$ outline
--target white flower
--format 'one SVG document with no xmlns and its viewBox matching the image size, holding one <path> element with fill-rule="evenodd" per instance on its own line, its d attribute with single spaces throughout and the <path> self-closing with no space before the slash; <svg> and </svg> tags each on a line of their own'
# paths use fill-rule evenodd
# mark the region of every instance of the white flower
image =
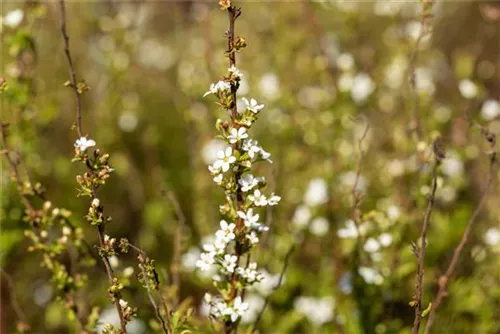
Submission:
<svg viewBox="0 0 500 334">
<path fill-rule="evenodd" d="M 386 247 L 390 245 L 391 244 L 393 239 L 391 234 L 387 233 L 384 233 L 379 236 L 378 240 L 382 246 Z"/>
<path fill-rule="evenodd" d="M 100 206 L 100 200 L 98 198 L 94 198 L 92 201 L 91 206 L 92 204 L 92 207 L 96 208 Z"/>
<path fill-rule="evenodd" d="M 320 326 L 333 320 L 333 312 L 335 305 L 335 300 L 331 297 L 325 297 L 320 299 L 312 297 L 300 297 L 295 300 L 294 305 L 295 309 L 299 312 L 303 314 L 316 326 Z"/>
<path fill-rule="evenodd" d="M 213 168 L 218 169 L 222 169 L 223 173 L 229 170 L 231 164 L 235 162 L 236 158 L 232 155 L 232 149 L 231 147 L 227 147 L 223 152 L 222 150 L 217 152 L 217 156 L 218 160 L 214 161 Z"/>
<path fill-rule="evenodd" d="M 242 317 L 241 322 L 245 324 L 250 324 L 254 322 L 263 307 L 265 303 L 265 302 L 264 298 L 256 294 L 250 294 L 245 297 L 245 301 L 248 305 L 248 309 Z"/>
<path fill-rule="evenodd" d="M 116 239 L 115 238 L 111 238 L 107 235 L 104 235 L 104 241 L 105 243 L 109 243 L 112 247 L 116 241 Z"/>
<path fill-rule="evenodd" d="M 117 268 L 119 264 L 119 260 L 117 256 L 116 255 L 112 255 L 114 256 L 109 257 L 109 262 L 111 266 L 113 269 Z"/>
<path fill-rule="evenodd" d="M 356 227 L 355 223 L 351 220 L 350 219 L 346 221 L 346 227 L 338 230 L 337 233 L 338 237 L 343 239 L 352 238 L 357 238 L 358 236 L 358 230 Z M 361 226 L 360 225 L 359 230 L 360 234 L 363 234 L 365 229 Z"/>
<path fill-rule="evenodd" d="M 224 270 L 229 273 L 233 273 L 235 269 L 237 260 L 237 256 L 235 255 L 226 254 L 221 264 Z"/>
<path fill-rule="evenodd" d="M 416 88 L 417 92 L 422 93 L 433 94 L 435 90 L 435 85 L 433 79 L 433 73 L 431 69 L 423 67 L 420 67 L 415 70 L 415 74 Z"/>
<path fill-rule="evenodd" d="M 258 185 L 260 179 L 259 178 L 255 178 L 252 174 L 248 174 L 238 180 L 238 184 L 239 183 L 241 187 L 241 191 L 246 192 L 247 192 L 253 188 L 254 187 Z"/>
<path fill-rule="evenodd" d="M 251 159 L 254 159 L 257 153 L 259 153 L 261 149 L 260 145 L 259 147 L 257 141 L 250 139 L 243 141 L 242 149 L 247 152 Z"/>
<path fill-rule="evenodd" d="M 314 206 L 322 204 L 326 202 L 328 198 L 328 191 L 326 182 L 320 178 L 315 178 L 309 182 L 308 187 L 304 196 L 304 203 L 310 206 Z"/>
<path fill-rule="evenodd" d="M 232 319 L 234 322 L 239 316 L 243 316 L 243 315 L 246 311 L 248 308 L 248 303 L 242 301 L 241 297 L 239 296 L 234 299 L 233 307 L 232 307 L 234 311 L 237 315 L 238 316 L 236 319 Z"/>
<path fill-rule="evenodd" d="M 11 28 L 14 28 L 18 26 L 22 21 L 24 17 L 24 12 L 20 9 L 15 9 L 17 10 L 10 11 L 3 19 L 3 24 Z"/>
<path fill-rule="evenodd" d="M 265 206 L 269 203 L 268 202 L 266 198 L 259 190 L 255 190 L 253 194 L 254 195 L 249 195 L 249 199 L 257 206 Z"/>
<path fill-rule="evenodd" d="M 463 163 L 460 159 L 454 157 L 450 157 L 445 159 L 444 160 L 441 167 L 441 169 L 444 174 L 450 177 L 455 177 L 460 176 L 463 172 L 464 168 Z"/>
<path fill-rule="evenodd" d="M 277 205 L 281 199 L 281 197 L 272 193 L 270 197 L 266 200 L 268 200 L 268 205 L 273 206 Z"/>
<path fill-rule="evenodd" d="M 354 65 L 354 59 L 352 55 L 348 53 L 342 53 L 337 57 L 336 64 L 339 68 L 345 71 L 352 69 Z"/>
<path fill-rule="evenodd" d="M 223 81 L 219 81 L 215 84 L 211 84 L 209 90 L 202 96 L 204 97 L 211 94 L 216 94 L 220 92 L 227 91 L 229 91 L 231 88 L 231 84 L 227 82 Z"/>
<path fill-rule="evenodd" d="M 67 227 L 68 226 L 63 226 L 62 231 L 63 235 L 67 236 L 71 235 L 72 231 L 71 228 Z"/>
<path fill-rule="evenodd" d="M 128 267 L 126 267 L 123 271 L 123 275 L 126 277 L 130 277 L 134 272 L 134 268 L 130 266 Z"/>
<path fill-rule="evenodd" d="M 213 257 L 217 254 L 223 254 L 226 246 L 226 242 L 222 239 L 216 238 L 214 243 L 212 244 L 204 244 L 203 247 L 204 251 L 211 254 Z"/>
<path fill-rule="evenodd" d="M 340 181 L 343 187 L 351 189 L 354 185 L 355 184 L 357 175 L 355 171 L 349 171 L 340 175 Z M 365 178 L 361 175 L 359 175 L 357 179 L 357 182 L 356 191 L 364 193 L 367 187 L 367 182 Z"/>
<path fill-rule="evenodd" d="M 215 168 L 214 166 L 210 165 L 209 164 L 208 168 L 210 172 L 214 175 L 216 175 L 220 173 L 220 168 Z"/>
<path fill-rule="evenodd" d="M 371 95 L 375 88 L 375 84 L 371 78 L 365 73 L 360 73 L 354 78 L 353 83 L 351 90 L 351 97 L 356 103 L 360 103 L 367 99 Z"/>
<path fill-rule="evenodd" d="M 343 92 L 347 92 L 351 90 L 354 82 L 354 80 L 351 74 L 347 73 L 344 73 L 340 75 L 338 82 L 338 86 L 340 91 Z"/>
<path fill-rule="evenodd" d="M 254 261 L 248 265 L 248 268 L 242 268 L 240 267 L 236 269 L 236 273 L 238 274 L 248 282 L 246 283 L 252 284 L 261 280 L 262 279 L 262 275 L 255 269 L 257 269 L 257 265 Z"/>
<path fill-rule="evenodd" d="M 217 152 L 221 150 L 224 150 L 227 145 L 225 141 L 218 139 L 214 139 L 209 141 L 203 146 L 201 154 L 202 154 L 203 159 L 206 164 L 213 164 L 217 159 Z"/>
<path fill-rule="evenodd" d="M 294 215 L 292 219 L 292 221 L 297 227 L 301 228 L 307 225 L 308 224 L 311 217 L 311 213 L 308 207 L 303 205 L 302 205 L 296 208 Z"/>
<path fill-rule="evenodd" d="M 383 278 L 376 269 L 371 268 L 367 267 L 361 267 L 358 269 L 358 273 L 362 276 L 366 283 L 371 284 L 379 285 L 383 283 Z"/>
<path fill-rule="evenodd" d="M 254 231 L 251 231 L 249 235 L 248 233 L 246 236 L 247 239 L 249 239 L 250 243 L 253 245 L 257 244 L 259 241 L 259 239 L 257 235 Z"/>
<path fill-rule="evenodd" d="M 461 94 L 464 98 L 470 99 L 476 97 L 478 93 L 478 88 L 475 83 L 468 79 L 464 79 L 459 82 L 459 90 Z"/>
<path fill-rule="evenodd" d="M 196 267 L 196 263 L 198 259 L 200 256 L 200 252 L 198 248 L 199 247 L 191 247 L 186 253 L 182 255 L 182 260 L 181 258 L 182 263 L 182 267 L 186 269 L 187 271 L 191 271 L 195 269 Z"/>
<path fill-rule="evenodd" d="M 310 225 L 309 229 L 311 233 L 319 237 L 326 235 L 329 229 L 329 223 L 327 219 L 323 217 L 318 217 L 314 219 L 313 219 Z"/>
<path fill-rule="evenodd" d="M 245 132 L 247 131 L 245 127 L 241 127 L 237 129 L 236 128 L 232 128 L 230 132 L 230 135 L 228 135 L 228 139 L 231 144 L 235 144 L 235 143 L 240 141 L 248 137 L 248 134 Z"/>
<path fill-rule="evenodd" d="M 216 175 L 213 179 L 213 180 L 216 184 L 221 185 L 223 180 L 223 175 L 221 174 Z"/>
<path fill-rule="evenodd" d="M 485 101 L 482 107 L 481 111 L 481 115 L 485 120 L 489 121 L 494 119 L 500 115 L 500 102 L 492 99 L 488 99 L 490 100 Z"/>
<path fill-rule="evenodd" d="M 263 148 L 260 148 L 260 154 L 262 159 L 265 160 L 266 160 L 270 163 L 272 163 L 272 160 L 270 159 L 271 155 L 268 151 L 267 153 Z"/>
<path fill-rule="evenodd" d="M 397 220 L 400 216 L 400 210 L 397 206 L 393 205 L 391 205 L 387 210 L 387 214 L 390 219 L 393 220 Z"/>
<path fill-rule="evenodd" d="M 380 245 L 378 241 L 373 238 L 369 238 L 365 243 L 363 247 L 364 250 L 369 253 L 373 253 L 377 252 L 380 248 Z"/>
<path fill-rule="evenodd" d="M 253 98 L 249 101 L 245 98 L 243 97 L 242 99 L 245 104 L 247 110 L 249 110 L 256 114 L 262 109 L 264 108 L 264 105 L 262 104 L 259 105 L 257 101 L 254 99 Z"/>
<path fill-rule="evenodd" d="M 261 281 L 260 281 L 254 285 L 256 291 L 257 291 L 264 296 L 266 296 L 270 294 L 277 288 L 280 278 L 280 273 L 272 275 L 264 269 L 263 268 L 260 272 L 260 273 L 262 277 Z M 283 280 L 281 283 L 284 283 L 284 278 Z"/>
<path fill-rule="evenodd" d="M 244 76 L 243 75 L 240 70 L 233 65 L 227 70 L 230 72 L 231 76 L 233 76 L 239 79 L 240 79 Z"/>
<path fill-rule="evenodd" d="M 201 271 L 206 271 L 210 269 L 212 264 L 214 264 L 215 260 L 214 258 L 215 254 L 212 252 L 207 252 L 209 253 L 201 253 L 200 255 L 200 259 L 196 261 L 196 267 L 200 268 Z"/>
<path fill-rule="evenodd" d="M 81 138 L 77 139 L 74 145 L 77 148 L 81 151 L 83 152 L 86 151 L 87 148 L 92 147 L 96 145 L 96 143 L 94 140 L 88 139 L 85 137 L 79 137 Z"/>
<path fill-rule="evenodd" d="M 237 212 L 238 216 L 244 220 L 245 226 L 249 227 L 258 226 L 261 224 L 258 222 L 259 216 L 259 214 L 253 214 L 253 210 L 251 207 L 246 213 L 241 211 L 239 211 Z"/>
<path fill-rule="evenodd" d="M 128 302 L 122 299 L 120 299 L 119 302 L 120 306 L 124 309 L 128 307 Z"/>
<path fill-rule="evenodd" d="M 225 220 L 221 220 L 220 223 L 221 230 L 217 231 L 216 234 L 216 238 L 220 240 L 222 240 L 226 243 L 230 242 L 230 241 L 235 239 L 235 237 L 234 230 L 236 226 L 234 223 L 228 224 Z"/>
<path fill-rule="evenodd" d="M 496 228 L 489 228 L 484 237 L 484 239 L 485 243 L 491 246 L 494 246 L 500 244 L 500 230 Z"/>
<path fill-rule="evenodd" d="M 259 88 L 261 92 L 266 98 L 271 99 L 275 99 L 278 97 L 279 93 L 280 90 L 278 77 L 273 73 L 266 73 L 261 79 L 259 82 Z"/>
</svg>

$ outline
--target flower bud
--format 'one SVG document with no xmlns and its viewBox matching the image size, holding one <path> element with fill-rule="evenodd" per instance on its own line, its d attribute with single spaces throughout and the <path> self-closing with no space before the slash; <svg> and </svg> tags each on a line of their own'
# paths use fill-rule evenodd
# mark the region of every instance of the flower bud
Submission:
<svg viewBox="0 0 500 334">
<path fill-rule="evenodd" d="M 52 204 L 50 201 L 46 201 L 43 205 L 43 207 L 44 211 L 48 211 L 51 208 Z"/>
<path fill-rule="evenodd" d="M 91 207 L 98 208 L 100 205 L 100 200 L 98 198 L 94 198 L 91 205 L 93 206 Z"/>
</svg>

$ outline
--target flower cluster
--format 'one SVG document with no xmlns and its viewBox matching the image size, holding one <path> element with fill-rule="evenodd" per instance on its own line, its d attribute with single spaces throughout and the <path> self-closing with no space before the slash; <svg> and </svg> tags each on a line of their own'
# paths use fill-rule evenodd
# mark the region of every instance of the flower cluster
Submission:
<svg viewBox="0 0 500 334">
<path fill-rule="evenodd" d="M 262 161 L 272 162 L 269 153 L 262 148 L 256 140 L 250 138 L 249 130 L 256 120 L 264 106 L 253 99 L 242 98 L 244 110 L 237 110 L 236 95 L 243 74 L 234 65 L 234 53 L 230 59 L 229 73 L 216 83 L 212 84 L 204 96 L 213 95 L 217 98 L 218 102 L 230 115 L 230 121 L 217 120 L 216 125 L 220 138 L 226 141 L 227 146 L 218 152 L 216 161 L 208 167 L 215 183 L 225 191 L 226 203 L 220 206 L 220 212 L 223 218 L 220 222 L 220 229 L 216 232 L 212 242 L 204 245 L 196 265 L 201 271 L 213 273 L 212 278 L 220 296 L 206 295 L 205 301 L 209 306 L 209 313 L 227 326 L 232 326 L 240 321 L 248 306 L 243 299 L 243 290 L 261 281 L 264 277 L 257 268 L 257 263 L 243 260 L 243 256 L 248 255 L 253 247 L 257 246 L 261 234 L 269 229 L 260 220 L 260 216 L 257 210 L 264 207 L 277 205 L 281 198 L 275 194 L 265 195 L 262 190 L 266 184 L 265 178 L 252 175 L 252 164 Z M 231 6 L 228 10 L 238 10 Z M 233 40 L 235 49 L 237 43 Z"/>
<path fill-rule="evenodd" d="M 248 303 L 243 302 L 241 297 L 236 297 L 233 302 L 231 307 L 226 302 L 220 298 L 214 297 L 207 293 L 204 298 L 206 303 L 210 306 L 210 314 L 217 318 L 223 319 L 227 319 L 227 321 L 236 322 L 239 318 L 243 316 L 248 309 Z"/>
</svg>

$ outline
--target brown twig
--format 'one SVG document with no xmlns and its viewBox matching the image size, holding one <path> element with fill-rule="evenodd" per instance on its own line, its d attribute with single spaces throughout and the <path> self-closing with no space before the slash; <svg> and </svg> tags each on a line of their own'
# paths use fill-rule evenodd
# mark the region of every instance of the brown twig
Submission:
<svg viewBox="0 0 500 334">
<path fill-rule="evenodd" d="M 71 87 L 75 95 L 76 109 L 76 125 L 79 137 L 83 136 L 82 120 L 81 111 L 81 99 L 80 94 L 78 91 L 77 85 L 76 72 L 71 55 L 70 50 L 69 37 L 67 32 L 66 23 L 66 13 L 65 4 L 64 0 L 60 0 L 61 22 L 60 27 L 61 31 L 64 41 L 64 50 L 65 52 L 69 70 Z"/>
<path fill-rule="evenodd" d="M 420 119 L 420 100 L 416 85 L 416 66 L 419 48 L 423 38 L 429 34 L 431 30 L 429 23 L 431 15 L 431 11 L 435 0 L 423 0 L 422 3 L 423 6 L 420 18 L 421 29 L 418 36 L 410 56 L 410 60 L 407 71 L 407 76 L 414 102 L 413 112 L 414 114 L 414 122 L 413 126 L 418 140 L 421 141 L 423 137 L 423 131 Z"/>
<path fill-rule="evenodd" d="M 271 293 L 265 298 L 264 304 L 262 308 L 258 314 L 254 323 L 252 327 L 253 328 L 251 333 L 255 332 L 256 331 L 269 302 L 271 294 L 277 290 L 281 285 L 285 274 L 289 264 L 289 260 L 296 246 L 294 242 L 290 247 L 286 254 L 283 262 L 283 266 L 277 283 L 273 288 Z"/>
<path fill-rule="evenodd" d="M 366 125 L 364 130 L 358 142 L 358 152 L 356 166 L 355 178 L 351 192 L 352 200 L 353 202 L 351 212 L 351 218 L 355 226 L 357 234 L 357 243 L 360 250 L 362 246 L 362 237 L 360 227 L 360 215 L 359 208 L 362 198 L 362 193 L 357 190 L 361 172 L 362 161 L 364 157 L 365 153 L 363 147 L 363 143 L 369 131 L 370 126 L 367 120 Z"/>
<path fill-rule="evenodd" d="M 486 184 L 481 194 L 480 199 L 475 209 L 469 219 L 461 239 L 454 252 L 445 274 L 440 277 L 438 282 L 439 288 L 438 292 L 432 304 L 431 308 L 425 329 L 425 334 L 430 334 L 432 326 L 434 322 L 437 310 L 443 300 L 447 295 L 447 286 L 456 268 L 459 258 L 464 247 L 467 242 L 473 226 L 478 216 L 485 204 L 493 179 L 493 172 L 496 161 L 496 152 L 493 151 L 496 139 L 494 135 L 483 128 L 483 134 L 489 143 L 492 150 L 489 154 L 489 169 L 486 178 Z"/>
<path fill-rule="evenodd" d="M 23 190 L 24 185 L 18 168 L 18 165 L 14 159 L 10 155 L 10 151 L 7 139 L 7 132 L 8 123 L 0 122 L 1 141 L 4 152 L 3 152 L 11 168 L 13 175 L 14 180 L 18 188 L 18 190 L 28 215 L 36 215 L 36 211 L 30 201 L 24 193 Z"/>
<path fill-rule="evenodd" d="M 7 285 L 9 290 L 9 294 L 11 301 L 12 308 L 16 314 L 19 320 L 19 322 L 18 326 L 23 326 L 23 328 L 25 328 L 29 330 L 30 327 L 27 321 L 27 318 L 25 314 L 19 304 L 17 300 L 15 289 L 15 286 L 11 277 L 10 276 L 4 269 L 0 268 L 0 271 L 4 276 L 7 282 Z"/>
<path fill-rule="evenodd" d="M 235 34 L 235 21 L 241 13 L 241 9 L 232 5 L 227 8 L 229 23 L 229 29 L 226 33 L 228 44 L 228 48 L 227 52 L 229 60 L 229 67 L 236 66 Z M 236 122 L 238 116 L 236 94 L 238 87 L 239 86 L 231 85 L 232 104 L 230 109 L 231 111 L 231 125 L 234 129 L 240 127 Z M 243 195 L 239 185 L 239 181 L 241 177 L 239 169 L 235 174 L 235 182 L 238 186 L 236 193 L 236 207 L 240 210 L 243 206 L 244 202 Z M 234 272 L 231 281 L 231 291 L 228 302 L 232 302 L 238 295 L 238 290 L 235 273 Z M 227 322 L 224 327 L 224 332 L 228 334 L 237 328 L 237 323 Z M 237 218 L 236 223 L 236 232 L 244 228 L 244 222 L 242 218 Z M 237 263 L 239 263 L 241 255 L 240 250 L 240 246 L 237 244 L 235 248 L 237 259 Z M 233 146 L 233 150 L 239 150 L 240 143 L 235 143 Z"/>
<path fill-rule="evenodd" d="M 82 120 L 81 111 L 81 100 L 77 85 L 76 72 L 71 55 L 68 35 L 66 25 L 66 12 L 64 0 L 60 0 L 61 21 L 60 28 L 64 41 L 64 49 L 70 75 L 71 88 L 74 92 L 76 105 L 76 125 L 79 137 L 83 136 Z M 113 301 L 118 313 L 122 332 L 126 334 L 127 333 L 126 322 L 124 318 L 123 311 L 120 305 L 119 300 L 120 295 L 118 292 Z M 109 260 L 106 256 L 101 256 L 103 262 L 105 266 L 110 286 L 114 284 L 114 275 Z M 105 242 L 104 238 L 105 234 L 105 228 L 102 224 L 98 226 L 98 234 L 99 242 L 101 247 L 105 247 Z M 96 186 L 94 186 L 92 193 L 92 198 L 98 198 Z"/>
<path fill-rule="evenodd" d="M 145 261 L 147 257 L 147 253 L 142 249 L 134 245 L 127 241 L 128 246 L 132 248 L 138 255 L 138 259 L 141 265 L 140 266 L 147 291 L 150 302 L 154 309 L 156 317 L 160 321 L 162 329 L 165 334 L 169 334 L 173 332 L 170 326 L 171 322 L 169 318 L 170 317 L 168 309 L 165 302 L 163 304 L 168 321 L 165 321 L 155 300 L 153 295 L 148 276 L 144 267 Z M 155 269 L 154 273 L 157 281 L 157 285 L 155 289 L 158 292 L 159 286 L 159 282 L 158 275 Z M 161 292 L 158 293 L 162 299 Z"/>
<path fill-rule="evenodd" d="M 433 142 L 434 154 L 434 162 L 432 170 L 432 187 L 431 192 L 428 198 L 428 203 L 424 218 L 423 224 L 420 236 L 421 244 L 419 247 L 415 242 L 413 245 L 413 250 L 417 258 L 416 292 L 416 294 L 412 303 L 415 308 L 415 317 L 412 332 L 414 334 L 418 334 L 422 317 L 422 304 L 423 286 L 424 264 L 425 252 L 427 244 L 427 234 L 430 223 L 431 215 L 435 204 L 437 185 L 437 177 L 438 175 L 437 170 L 444 155 L 438 144 L 438 140 Z"/>
<path fill-rule="evenodd" d="M 180 273 L 182 248 L 182 231 L 186 223 L 186 219 L 179 202 L 173 191 L 168 191 L 167 196 L 173 207 L 178 221 L 175 232 L 174 243 L 174 250 L 172 262 L 171 266 L 172 280 L 173 285 L 177 288 L 177 298 L 176 303 L 180 302 L 179 301 L 179 296 L 181 285 Z"/>
</svg>

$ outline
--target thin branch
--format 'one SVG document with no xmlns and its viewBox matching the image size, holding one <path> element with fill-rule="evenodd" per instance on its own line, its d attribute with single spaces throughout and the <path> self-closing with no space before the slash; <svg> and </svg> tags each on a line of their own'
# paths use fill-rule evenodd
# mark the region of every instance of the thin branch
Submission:
<svg viewBox="0 0 500 334">
<path fill-rule="evenodd" d="M 351 218 L 355 226 L 357 235 L 357 240 L 358 248 L 361 249 L 362 243 L 362 237 L 360 227 L 360 219 L 359 208 L 362 198 L 362 193 L 357 190 L 361 172 L 361 168 L 363 159 L 365 155 L 365 152 L 363 148 L 363 143 L 369 131 L 370 126 L 367 120 L 366 125 L 364 130 L 358 142 L 358 153 L 356 165 L 355 179 L 352 187 L 351 194 L 353 202 L 351 212 Z"/>
<path fill-rule="evenodd" d="M 290 258 L 296 246 L 294 242 L 290 247 L 285 256 L 283 263 L 283 267 L 280 273 L 280 275 L 277 283 L 273 288 L 271 293 L 267 296 L 266 296 L 264 304 L 257 317 L 253 325 L 252 333 L 256 331 L 263 315 L 266 309 L 270 299 L 271 294 L 277 290 L 281 285 L 284 278 L 284 276 L 288 267 Z"/>
<path fill-rule="evenodd" d="M 18 165 L 14 159 L 10 155 L 10 151 L 7 138 L 7 130 L 8 124 L 0 121 L 1 142 L 3 148 L 3 152 L 7 159 L 12 171 L 14 180 L 16 182 L 20 196 L 27 211 L 28 215 L 32 216 L 36 215 L 36 211 L 30 201 L 24 193 L 23 189 L 24 187 L 23 183 L 18 167 Z"/>
<path fill-rule="evenodd" d="M 138 259 L 141 264 L 140 266 L 146 287 L 149 300 L 154 309 L 156 317 L 160 321 L 162 329 L 165 334 L 169 334 L 172 333 L 172 329 L 170 328 L 169 309 L 164 304 L 166 314 L 168 319 L 167 323 L 160 313 L 160 310 L 154 298 L 150 284 L 148 276 L 144 267 L 145 261 L 147 257 L 147 253 L 142 249 L 134 245 L 127 241 L 128 246 L 138 253 Z M 155 270 L 154 274 L 157 280 L 158 279 L 158 275 Z M 161 298 L 161 294 L 159 291 L 158 293 Z M 157 286 L 155 290 L 156 290 L 160 287 Z"/>
<path fill-rule="evenodd" d="M 181 286 L 180 271 L 180 266 L 182 250 L 182 231 L 186 223 L 186 219 L 179 202 L 173 191 L 168 191 L 167 195 L 174 209 L 178 222 L 175 232 L 174 243 L 174 250 L 172 262 L 171 266 L 172 280 L 173 285 L 177 288 L 177 298 L 176 303 L 180 302 L 179 301 L 179 295 Z"/>
<path fill-rule="evenodd" d="M 454 252 L 445 274 L 440 277 L 438 282 L 439 288 L 438 292 L 432 304 L 431 308 L 425 329 L 425 334 L 430 334 L 432 326 L 434 322 L 437 310 L 443 300 L 447 295 L 447 286 L 455 270 L 462 251 L 469 238 L 470 233 L 475 222 L 479 214 L 485 205 L 487 197 L 493 181 L 493 176 L 494 166 L 496 162 L 496 152 L 492 151 L 488 153 L 489 155 L 489 169 L 486 178 L 486 185 L 481 194 L 480 199 L 475 209 L 469 219 L 461 239 Z M 490 145 L 493 151 L 496 140 L 495 135 L 488 132 L 488 130 L 483 129 L 483 133 Z"/>
<path fill-rule="evenodd" d="M 427 234 L 430 223 L 431 215 L 435 204 L 437 185 L 437 177 L 438 175 L 437 170 L 444 155 L 440 148 L 437 140 L 435 140 L 433 144 L 434 156 L 434 162 L 432 172 L 432 189 L 428 199 L 428 203 L 424 218 L 423 224 L 420 236 L 421 243 L 420 248 L 415 242 L 413 245 L 413 250 L 417 257 L 416 293 L 415 298 L 412 303 L 415 308 L 415 317 L 412 332 L 414 334 L 418 334 L 422 317 L 422 304 L 423 286 L 424 264 L 425 252 L 427 244 Z"/>
<path fill-rule="evenodd" d="M 64 50 L 65 52 L 69 70 L 71 87 L 75 95 L 76 107 L 76 124 L 79 137 L 83 136 L 82 120 L 81 111 L 81 99 L 80 94 L 78 91 L 76 75 L 76 71 L 73 62 L 70 51 L 69 37 L 67 32 L 66 23 L 66 13 L 65 4 L 64 0 L 60 0 L 61 19 L 60 24 L 61 33 L 62 33 L 64 41 Z"/>
<path fill-rule="evenodd" d="M 23 326 L 24 328 L 29 330 L 30 327 L 27 321 L 27 318 L 25 314 L 19 304 L 17 300 L 17 298 L 15 290 L 15 286 L 12 279 L 8 273 L 6 272 L 1 268 L 0 267 L 0 271 L 4 276 L 7 282 L 12 307 L 18 318 L 20 322 L 17 326 Z"/>
<path fill-rule="evenodd" d="M 420 22 L 421 28 L 410 57 L 407 73 L 408 80 L 414 101 L 413 114 L 414 112 L 414 129 L 418 140 L 421 141 L 423 136 L 423 132 L 420 117 L 420 100 L 416 85 L 416 66 L 419 48 L 423 38 L 429 34 L 431 30 L 430 21 L 432 8 L 435 0 L 422 0 L 423 5 L 422 12 L 420 16 Z"/>
<path fill-rule="evenodd" d="M 69 43 L 69 38 L 66 26 L 66 12 L 64 0 L 60 0 L 61 22 L 60 28 L 64 41 L 64 48 L 70 76 L 71 87 L 75 95 L 76 109 L 76 125 L 79 136 L 82 137 L 83 133 L 81 111 L 81 100 L 77 85 L 76 72 L 71 55 Z M 122 308 L 120 305 L 119 300 L 120 294 L 118 293 L 114 300 L 114 304 L 117 310 L 120 320 L 121 329 L 123 333 L 127 334 L 126 323 L 124 317 Z M 105 266 L 110 286 L 114 284 L 114 275 L 109 260 L 106 256 L 101 256 L 103 262 Z M 98 226 L 98 234 L 99 242 L 101 247 L 105 247 L 105 242 L 104 238 L 105 234 L 105 228 L 102 224 Z M 92 190 L 92 198 L 98 198 L 95 185 Z"/>
<path fill-rule="evenodd" d="M 228 44 L 228 48 L 227 52 L 229 60 L 229 67 L 237 66 L 236 65 L 235 34 L 235 22 L 241 13 L 241 9 L 232 5 L 227 8 L 229 23 L 229 29 L 226 33 Z M 238 115 L 236 99 L 237 99 L 236 93 L 238 89 L 238 85 L 231 84 L 231 91 L 232 100 L 231 111 L 231 126 L 236 129 L 240 127 L 236 122 Z M 238 210 L 242 209 L 244 202 L 243 194 L 239 185 L 239 181 L 241 177 L 241 172 L 239 170 L 235 172 L 235 182 L 237 186 L 236 197 L 236 206 Z M 231 291 L 228 302 L 232 302 L 238 295 L 238 290 L 236 278 L 236 272 L 234 272 L 230 283 L 231 285 Z M 238 323 L 226 322 L 224 328 L 224 332 L 228 334 L 237 328 Z M 236 230 L 238 231 L 244 229 L 244 220 L 239 216 L 236 221 Z M 235 249 L 237 259 L 237 263 L 239 263 L 241 256 L 241 248 L 237 243 Z M 235 143 L 233 146 L 233 150 L 237 151 L 241 148 L 239 143 Z"/>
</svg>

